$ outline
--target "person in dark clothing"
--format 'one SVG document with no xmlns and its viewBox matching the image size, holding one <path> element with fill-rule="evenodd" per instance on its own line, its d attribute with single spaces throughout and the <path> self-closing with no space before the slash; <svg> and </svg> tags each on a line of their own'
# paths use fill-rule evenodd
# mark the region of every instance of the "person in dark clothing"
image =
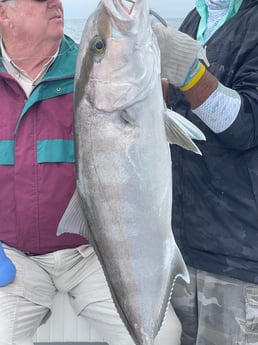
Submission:
<svg viewBox="0 0 258 345">
<path fill-rule="evenodd" d="M 190 284 L 176 284 L 172 297 L 172 303 L 183 326 L 182 345 L 196 344 L 201 345 L 258 344 L 258 338 L 258 95 L 258 0 L 197 0 L 195 8 L 187 15 L 178 31 L 160 26 L 155 30 L 161 50 L 163 77 L 168 77 L 169 84 L 168 106 L 180 113 L 199 127 L 206 136 L 206 141 L 197 143 L 203 155 L 199 156 L 175 146 L 171 148 L 173 163 L 173 229 L 175 236 L 189 269 L 191 280 Z M 180 37 L 188 42 L 181 32 L 186 33 L 190 43 L 192 37 L 205 48 L 208 63 L 200 60 L 197 53 L 192 56 L 191 44 L 180 44 Z M 191 63 L 178 58 L 180 54 L 185 57 L 190 57 Z M 179 71 L 183 77 L 178 78 Z"/>
</svg>

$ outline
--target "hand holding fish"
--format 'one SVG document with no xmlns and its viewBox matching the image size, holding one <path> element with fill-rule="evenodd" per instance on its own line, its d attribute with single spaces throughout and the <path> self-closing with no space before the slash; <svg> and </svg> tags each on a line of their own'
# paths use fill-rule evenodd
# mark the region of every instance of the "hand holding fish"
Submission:
<svg viewBox="0 0 258 345">
<path fill-rule="evenodd" d="M 168 79 L 170 83 L 181 88 L 184 92 L 184 87 L 191 85 L 199 80 L 203 74 L 205 67 L 199 61 L 199 59 L 203 59 L 207 63 L 205 52 L 200 43 L 189 36 L 169 26 L 166 26 L 161 23 L 153 24 L 153 30 L 157 38 L 160 50 L 161 58 L 161 76 Z"/>
</svg>

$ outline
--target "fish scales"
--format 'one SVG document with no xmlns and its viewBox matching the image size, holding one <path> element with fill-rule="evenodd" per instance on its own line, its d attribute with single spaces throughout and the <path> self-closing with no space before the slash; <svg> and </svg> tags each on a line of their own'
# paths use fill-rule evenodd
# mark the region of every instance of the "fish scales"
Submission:
<svg viewBox="0 0 258 345">
<path fill-rule="evenodd" d="M 160 76 L 160 61 L 159 50 L 155 36 L 152 31 L 149 5 L 147 0 L 137 0 L 129 7 L 117 0 L 102 0 L 95 11 L 87 20 L 81 41 L 76 69 L 74 107 L 74 130 L 77 179 L 77 191 L 73 200 L 76 206 L 70 204 L 58 232 L 73 231 L 88 237 L 97 254 L 103 268 L 114 302 L 123 321 L 136 345 L 153 345 L 156 336 L 162 324 L 176 277 L 180 276 L 188 281 L 188 274 L 183 260 L 174 240 L 171 227 L 172 187 L 171 158 L 169 147 L 169 136 L 177 128 L 176 142 L 181 137 L 190 145 L 189 150 L 195 145 L 188 136 L 183 124 L 184 120 L 178 125 L 173 120 L 163 100 Z M 84 225 L 79 225 L 77 230 L 71 230 L 67 220 L 70 216 L 73 220 L 82 216 Z M 70 211 L 77 213 L 71 217 Z M 201 137 L 197 130 L 196 137 Z M 78 217 L 79 207 L 82 211 Z"/>
</svg>

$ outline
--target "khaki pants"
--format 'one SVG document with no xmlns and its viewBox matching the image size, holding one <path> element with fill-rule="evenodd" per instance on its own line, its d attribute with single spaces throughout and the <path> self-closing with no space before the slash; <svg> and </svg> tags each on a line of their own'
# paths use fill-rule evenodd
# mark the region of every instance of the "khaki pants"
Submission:
<svg viewBox="0 0 258 345">
<path fill-rule="evenodd" d="M 208 273 L 188 267 L 190 278 L 190 284 L 188 285 L 181 280 L 176 284 L 172 298 L 172 303 L 179 318 L 182 324 L 182 341 L 180 345 L 258 345 L 258 285 L 256 285 L 227 277 Z"/>
<path fill-rule="evenodd" d="M 58 290 L 68 293 L 72 306 L 77 314 L 85 317 L 91 326 L 95 328 L 98 334 L 110 345 L 134 345 L 115 308 L 100 264 L 91 246 L 83 246 L 73 249 L 67 249 L 44 255 L 28 256 L 12 248 L 5 246 L 6 253 L 16 265 L 17 273 L 14 283 L 0 289 L 0 345 L 33 345 L 32 338 L 39 325 L 47 319 L 51 311 L 52 300 Z M 164 323 L 154 345 L 178 345 L 180 342 L 181 326 L 172 308 L 169 308 Z"/>
</svg>

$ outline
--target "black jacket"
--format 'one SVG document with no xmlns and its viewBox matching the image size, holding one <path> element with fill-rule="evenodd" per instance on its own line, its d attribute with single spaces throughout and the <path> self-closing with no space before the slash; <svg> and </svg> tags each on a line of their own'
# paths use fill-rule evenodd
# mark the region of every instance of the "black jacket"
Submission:
<svg viewBox="0 0 258 345">
<path fill-rule="evenodd" d="M 175 146 L 172 147 L 173 176 L 173 206 L 172 225 L 175 236 L 187 264 L 193 267 L 210 272 L 224 275 L 258 284 L 258 0 L 244 0 L 238 13 L 221 27 L 207 42 L 207 56 L 210 63 L 209 70 L 223 85 L 235 90 L 240 94 L 242 103 L 238 116 L 232 125 L 226 130 L 219 134 L 215 134 L 195 115 L 191 112 L 189 104 L 179 90 L 170 85 L 169 104 L 176 111 L 184 115 L 201 129 L 206 136 L 206 142 L 196 142 L 203 155 L 199 156 Z M 181 25 L 180 30 L 195 38 L 200 17 L 196 10 L 192 10 Z M 221 108 L 222 116 L 226 115 Z"/>
</svg>

